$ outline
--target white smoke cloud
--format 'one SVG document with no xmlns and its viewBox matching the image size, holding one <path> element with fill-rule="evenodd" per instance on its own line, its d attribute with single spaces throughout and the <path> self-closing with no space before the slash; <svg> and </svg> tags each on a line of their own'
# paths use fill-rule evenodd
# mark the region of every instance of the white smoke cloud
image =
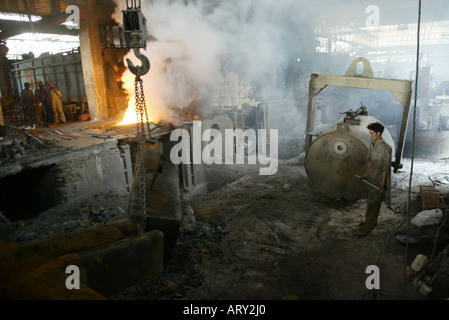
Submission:
<svg viewBox="0 0 449 320">
<path fill-rule="evenodd" d="M 211 0 L 183 1 L 152 0 L 143 2 L 141 10 L 147 20 L 147 29 L 151 40 L 147 43 L 146 51 L 140 50 L 150 59 L 151 67 L 149 73 L 142 77 L 148 104 L 162 112 L 164 119 L 175 118 L 178 110 L 189 105 L 193 88 L 198 98 L 206 98 L 213 93 L 213 88 L 220 84 L 227 73 L 234 72 L 238 74 L 241 83 L 257 85 L 260 95 L 270 96 L 276 93 L 276 84 L 282 83 L 286 78 L 286 72 L 292 73 L 292 67 L 302 52 L 316 50 L 309 42 L 312 23 L 306 19 L 307 15 L 303 4 L 296 0 L 244 0 L 215 1 Z M 127 4 L 122 1 L 118 2 L 115 17 L 117 22 L 122 23 L 122 11 Z M 126 57 L 131 59 L 136 66 L 142 63 L 130 52 Z M 130 72 L 126 70 L 125 78 L 135 78 Z M 133 92 L 133 81 L 128 81 L 132 87 L 128 91 Z"/>
</svg>

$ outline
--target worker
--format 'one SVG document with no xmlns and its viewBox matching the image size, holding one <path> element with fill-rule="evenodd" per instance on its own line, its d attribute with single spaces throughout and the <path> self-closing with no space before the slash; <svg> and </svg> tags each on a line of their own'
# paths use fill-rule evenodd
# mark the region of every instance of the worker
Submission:
<svg viewBox="0 0 449 320">
<path fill-rule="evenodd" d="M 30 89 L 31 85 L 28 81 L 24 83 L 24 88 L 21 93 L 21 100 L 25 116 L 25 120 L 26 124 L 31 125 L 35 124 L 37 123 L 36 118 L 35 99 L 33 91 Z"/>
<path fill-rule="evenodd" d="M 378 188 L 368 187 L 367 200 L 367 205 L 365 215 L 365 220 L 362 224 L 358 234 L 359 239 L 360 238 L 367 236 L 377 224 L 379 214 L 382 202 L 385 201 L 388 206 L 391 206 L 391 170 L 392 150 L 391 146 L 382 139 L 382 134 L 385 128 L 380 122 L 374 122 L 367 125 L 371 141 L 369 152 L 367 167 L 365 173 L 362 177 L 372 184 L 379 187 Z"/>
<path fill-rule="evenodd" d="M 60 91 L 56 86 L 56 85 L 55 81 L 51 81 L 49 82 L 51 93 L 55 122 L 58 123 L 64 123 L 66 122 L 66 118 L 63 109 L 62 99 L 62 95 Z"/>
<path fill-rule="evenodd" d="M 42 111 L 44 115 L 43 118 L 47 126 L 52 127 L 56 126 L 55 122 L 50 90 L 48 86 L 44 85 L 42 80 L 38 80 L 36 83 L 35 96 L 36 103 L 38 106 L 38 111 Z"/>
</svg>

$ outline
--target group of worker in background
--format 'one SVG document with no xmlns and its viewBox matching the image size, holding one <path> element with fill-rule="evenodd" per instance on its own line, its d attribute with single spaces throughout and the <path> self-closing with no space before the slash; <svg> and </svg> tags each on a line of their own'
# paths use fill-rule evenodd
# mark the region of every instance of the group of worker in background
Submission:
<svg viewBox="0 0 449 320">
<path fill-rule="evenodd" d="M 24 110 L 26 121 L 29 124 L 35 124 L 42 126 L 54 127 L 59 123 L 65 123 L 66 119 L 63 108 L 62 99 L 62 94 L 56 86 L 55 81 L 50 81 L 49 85 L 44 84 L 42 80 L 37 80 L 34 92 L 30 89 L 31 85 L 29 82 L 24 83 L 25 88 L 22 90 L 21 99 Z"/>
</svg>

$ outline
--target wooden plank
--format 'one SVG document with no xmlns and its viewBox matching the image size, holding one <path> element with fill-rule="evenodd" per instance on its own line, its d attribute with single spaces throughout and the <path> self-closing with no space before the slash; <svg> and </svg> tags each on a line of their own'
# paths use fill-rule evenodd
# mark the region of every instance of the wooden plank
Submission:
<svg viewBox="0 0 449 320">
<path fill-rule="evenodd" d="M 421 194 L 426 191 L 430 191 L 428 190 L 434 191 L 436 190 L 434 186 L 420 186 L 420 192 Z"/>
<path fill-rule="evenodd" d="M 435 189 L 435 187 L 431 186 L 420 186 L 420 194 L 422 198 L 431 199 L 439 199 L 440 197 L 440 192 Z"/>
<path fill-rule="evenodd" d="M 425 191 L 422 195 L 423 198 L 430 199 L 438 199 L 439 201 L 440 197 L 440 193 L 437 191 Z"/>
<path fill-rule="evenodd" d="M 432 209 L 439 208 L 441 207 L 440 196 L 440 192 L 436 190 L 434 186 L 420 186 L 420 192 L 422 204 L 422 210 L 428 210 Z"/>
</svg>

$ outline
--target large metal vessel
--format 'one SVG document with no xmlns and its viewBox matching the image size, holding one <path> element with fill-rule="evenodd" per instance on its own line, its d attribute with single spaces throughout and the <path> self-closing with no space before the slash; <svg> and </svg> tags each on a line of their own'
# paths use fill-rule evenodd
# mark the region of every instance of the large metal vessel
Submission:
<svg viewBox="0 0 449 320">
<path fill-rule="evenodd" d="M 381 122 L 377 119 L 367 114 L 366 109 L 361 108 L 355 112 L 350 110 L 346 113 L 346 117 L 342 118 L 316 138 L 309 147 L 306 153 L 304 165 L 307 175 L 313 186 L 326 196 L 333 199 L 339 199 L 354 200 L 365 195 L 366 189 L 366 185 L 354 176 L 358 175 L 362 176 L 365 172 L 367 166 L 368 160 L 369 147 L 371 143 L 367 127 L 371 122 Z M 394 142 L 390 133 L 385 129 L 381 137 L 392 147 L 392 157 L 395 153 Z"/>
</svg>

